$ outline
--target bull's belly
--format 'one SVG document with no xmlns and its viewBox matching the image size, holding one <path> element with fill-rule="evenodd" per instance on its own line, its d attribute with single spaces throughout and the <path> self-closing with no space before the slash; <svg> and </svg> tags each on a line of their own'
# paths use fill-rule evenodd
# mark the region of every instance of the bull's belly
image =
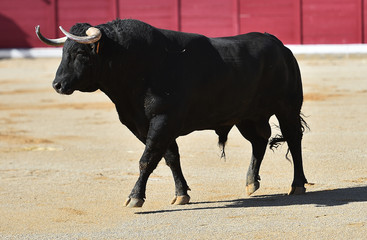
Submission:
<svg viewBox="0 0 367 240">
<path fill-rule="evenodd" d="M 191 132 L 198 130 L 214 130 L 220 127 L 225 126 L 232 126 L 237 124 L 245 120 L 252 120 L 256 121 L 257 119 L 272 115 L 264 108 L 260 108 L 252 109 L 246 106 L 247 105 L 243 105 L 233 109 L 218 109 L 211 111 L 206 108 L 202 108 L 201 112 L 196 109 L 190 111 L 182 124 L 180 135 L 185 135 Z"/>
<path fill-rule="evenodd" d="M 182 128 L 181 134 L 184 135 L 197 130 L 214 130 L 224 126 L 233 126 L 241 122 L 246 120 L 257 121 L 261 121 L 269 119 L 275 112 L 276 108 L 273 103 L 260 99 L 256 100 L 252 99 L 252 101 L 237 101 L 237 105 L 235 102 L 229 102 L 220 106 L 219 104 L 211 104 L 196 106 L 191 108 L 182 123 Z"/>
</svg>

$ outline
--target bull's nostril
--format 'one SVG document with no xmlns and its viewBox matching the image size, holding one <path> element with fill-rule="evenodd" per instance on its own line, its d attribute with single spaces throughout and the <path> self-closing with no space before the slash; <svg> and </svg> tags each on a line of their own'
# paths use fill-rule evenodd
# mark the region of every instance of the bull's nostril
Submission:
<svg viewBox="0 0 367 240">
<path fill-rule="evenodd" d="M 58 83 L 53 83 L 53 86 L 55 90 L 60 90 L 62 86 L 60 82 L 56 82 Z"/>
</svg>

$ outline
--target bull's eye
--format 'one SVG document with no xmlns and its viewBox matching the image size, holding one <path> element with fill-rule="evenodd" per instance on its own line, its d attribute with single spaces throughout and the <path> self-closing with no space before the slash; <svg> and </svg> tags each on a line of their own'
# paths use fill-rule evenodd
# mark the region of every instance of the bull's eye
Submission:
<svg viewBox="0 0 367 240">
<path fill-rule="evenodd" d="M 77 50 L 78 51 L 75 53 L 80 54 L 84 55 L 86 52 L 83 50 Z"/>
<path fill-rule="evenodd" d="M 86 55 L 86 52 L 82 50 L 78 50 L 75 54 L 75 57 L 79 59 L 80 59 Z"/>
<path fill-rule="evenodd" d="M 80 61 L 87 61 L 88 60 L 87 56 L 83 55 L 85 54 L 78 53 L 76 56 L 76 59 Z"/>
</svg>

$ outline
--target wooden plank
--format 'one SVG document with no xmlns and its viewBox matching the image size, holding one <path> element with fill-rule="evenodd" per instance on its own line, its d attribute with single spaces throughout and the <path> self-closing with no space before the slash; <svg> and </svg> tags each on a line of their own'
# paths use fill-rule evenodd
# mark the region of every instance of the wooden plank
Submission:
<svg viewBox="0 0 367 240">
<path fill-rule="evenodd" d="M 325 44 L 348 43 L 362 43 L 362 0 L 303 0 L 303 43 L 308 44 L 314 43 L 315 44 Z"/>
<path fill-rule="evenodd" d="M 55 0 L 44 1 L 42 0 L 27 0 L 21 1 L 7 0 L 0 0 L 0 32 L 3 33 L 0 39 L 0 48 L 14 48 L 37 47 L 45 46 L 35 35 L 35 25 L 41 25 L 41 29 L 44 34 L 51 37 L 55 37 L 56 33 L 55 29 L 54 6 Z"/>
<path fill-rule="evenodd" d="M 119 0 L 119 12 L 120 18 L 129 18 L 141 20 L 154 26 L 160 28 L 175 30 L 179 30 L 179 18 L 178 14 L 179 4 L 179 0 Z"/>
<path fill-rule="evenodd" d="M 117 17 L 116 14 L 116 4 L 115 0 L 106 0 L 102 1 L 94 0 L 59 0 L 57 8 L 58 10 L 58 25 L 64 26 L 64 29 L 68 29 L 76 23 L 81 23 L 86 22 L 91 24 L 96 25 L 108 22 L 113 20 Z M 63 35 L 61 32 L 59 36 Z"/>
<path fill-rule="evenodd" d="M 282 42 L 289 44 L 301 44 L 301 9 L 300 0 L 271 0 L 273 1 L 265 0 L 240 0 L 240 29 L 241 33 L 254 32 L 267 32 L 277 36 Z"/>
<path fill-rule="evenodd" d="M 362 43 L 367 43 L 367 0 L 362 0 Z"/>
<path fill-rule="evenodd" d="M 214 1 L 210 0 L 181 0 L 181 30 L 185 32 L 190 32 L 203 34 L 210 37 L 235 35 L 238 34 L 237 17 L 237 6 L 236 1 L 224 0 L 218 0 Z"/>
</svg>

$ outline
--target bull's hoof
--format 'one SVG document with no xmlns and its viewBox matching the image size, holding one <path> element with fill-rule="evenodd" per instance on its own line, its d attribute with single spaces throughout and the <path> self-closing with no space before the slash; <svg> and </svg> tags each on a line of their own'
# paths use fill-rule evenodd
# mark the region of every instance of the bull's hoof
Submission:
<svg viewBox="0 0 367 240">
<path fill-rule="evenodd" d="M 306 190 L 306 188 L 304 187 L 294 187 L 292 186 L 288 193 L 288 195 L 296 195 L 305 194 Z"/>
<path fill-rule="evenodd" d="M 129 198 L 125 201 L 124 206 L 125 207 L 133 208 L 142 207 L 144 203 L 144 200 L 143 199 L 133 198 Z"/>
<path fill-rule="evenodd" d="M 260 184 L 258 181 L 247 185 L 246 188 L 246 192 L 248 196 L 249 196 L 254 193 L 254 192 L 260 188 Z"/>
<path fill-rule="evenodd" d="M 173 200 L 171 202 L 172 205 L 183 205 L 188 204 L 190 200 L 190 196 L 188 195 L 184 195 L 180 196 L 175 196 Z"/>
</svg>

